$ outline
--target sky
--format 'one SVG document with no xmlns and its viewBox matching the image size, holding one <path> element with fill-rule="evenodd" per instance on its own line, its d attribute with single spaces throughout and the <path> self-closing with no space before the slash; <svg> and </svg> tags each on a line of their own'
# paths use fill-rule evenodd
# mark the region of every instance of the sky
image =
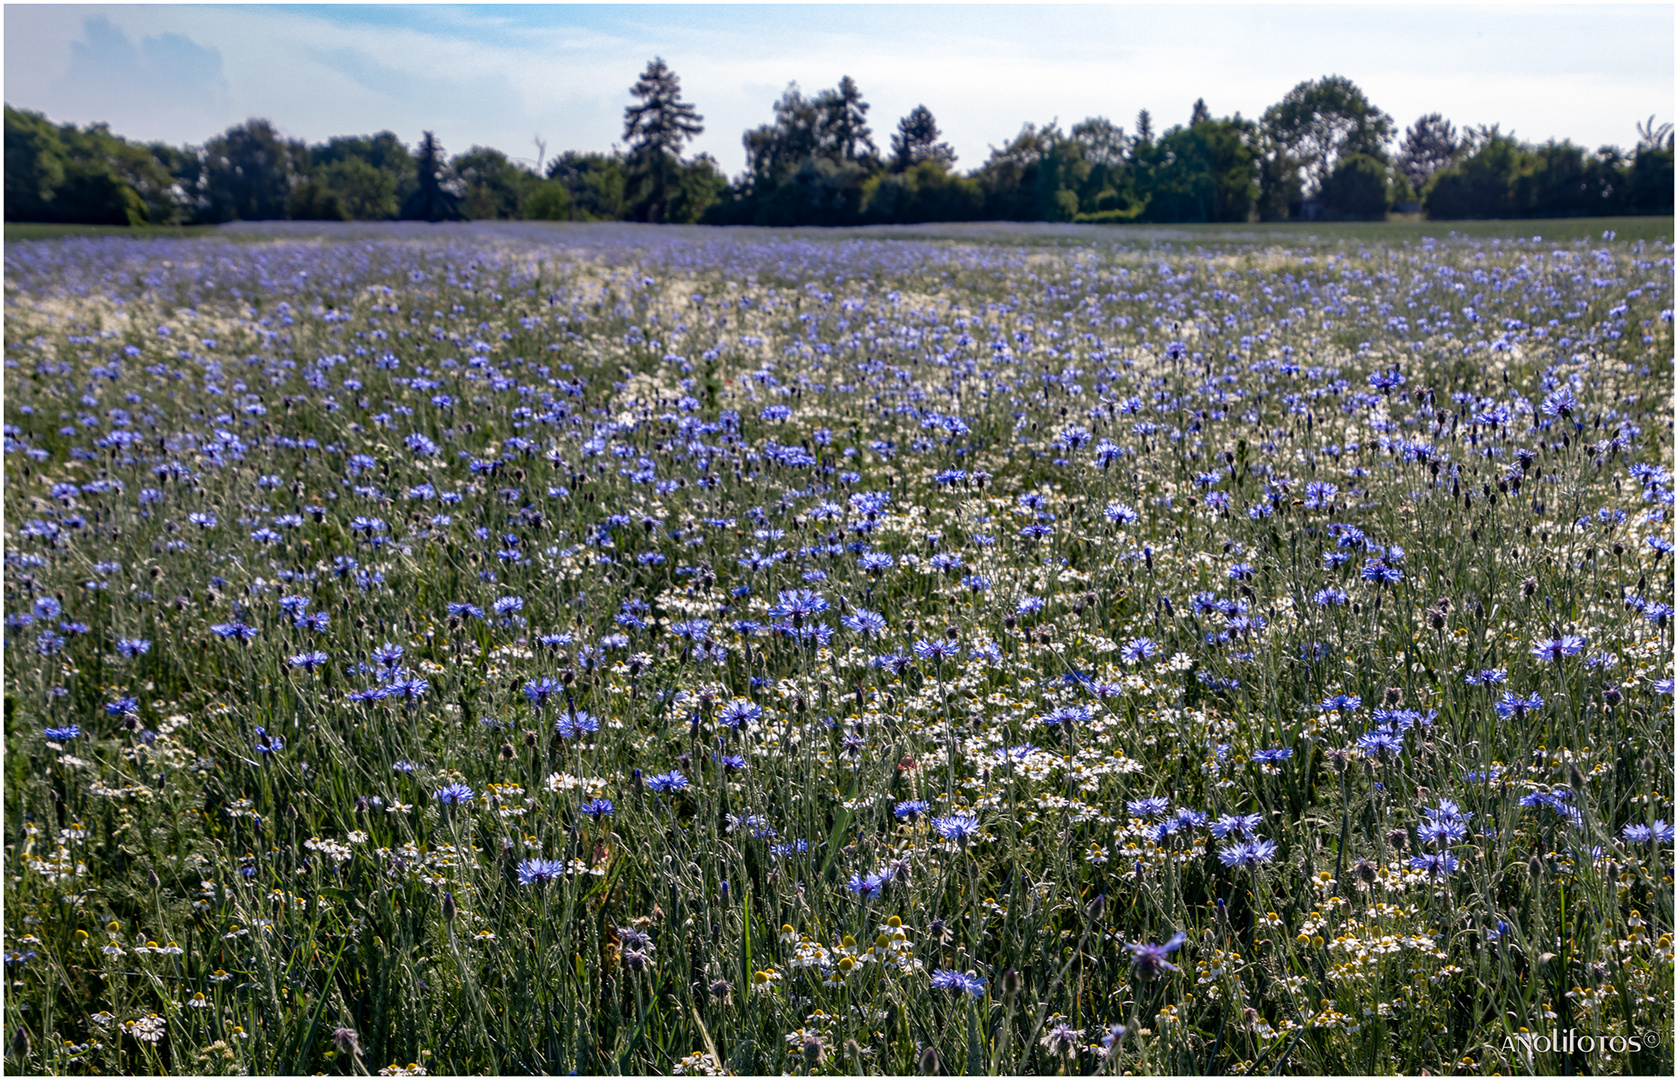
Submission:
<svg viewBox="0 0 1678 1080">
<path fill-rule="evenodd" d="M 792 81 L 812 95 L 850 74 L 863 91 L 876 144 L 884 151 L 899 119 L 920 103 L 932 110 L 962 169 L 974 169 L 1029 122 L 1070 124 L 1100 115 L 1133 132 L 1138 110 L 1149 109 L 1156 131 L 1187 121 L 1199 97 L 1215 115 L 1257 118 L 1298 83 L 1335 73 L 1350 78 L 1403 129 L 1423 114 L 1439 112 L 1462 128 L 1493 124 L 1527 142 L 1568 139 L 1587 147 L 1635 145 L 1638 122 L 1674 120 L 1674 7 L 1667 3 L 1619 5 L 1303 4 L 958 5 L 125 5 L 5 4 L 3 97 L 9 106 L 40 111 L 56 122 L 100 122 L 128 138 L 197 145 L 249 117 L 266 117 L 285 135 L 310 141 L 390 129 L 411 146 L 431 129 L 451 154 L 484 144 L 530 164 L 568 149 L 604 151 L 621 142 L 630 85 L 655 55 L 672 67 L 706 127 L 688 151 L 710 153 L 731 177 L 744 169 L 743 131 L 771 121 L 773 104 Z"/>
</svg>

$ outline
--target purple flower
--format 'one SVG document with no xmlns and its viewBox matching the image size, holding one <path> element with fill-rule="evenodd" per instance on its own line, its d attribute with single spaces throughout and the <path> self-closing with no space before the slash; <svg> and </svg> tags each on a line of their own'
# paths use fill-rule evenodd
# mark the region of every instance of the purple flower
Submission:
<svg viewBox="0 0 1678 1080">
<path fill-rule="evenodd" d="M 986 980 L 973 974 L 943 969 L 933 971 L 931 978 L 931 986 L 935 989 L 947 989 L 966 993 L 977 999 L 982 999 L 986 991 Z"/>
<path fill-rule="evenodd" d="M 1569 634 L 1551 639 L 1542 639 L 1534 642 L 1530 653 L 1537 659 L 1558 662 L 1565 656 L 1573 656 L 1581 652 L 1585 644 L 1585 638 L 1576 634 Z"/>
<path fill-rule="evenodd" d="M 1179 932 L 1164 944 L 1145 943 L 1126 945 L 1132 954 L 1132 969 L 1136 976 L 1145 981 L 1152 981 L 1167 971 L 1179 971 L 1178 967 L 1166 959 L 1188 940 L 1187 935 Z"/>
<path fill-rule="evenodd" d="M 852 875 L 848 883 L 848 888 L 866 901 L 876 898 L 884 889 L 890 878 L 889 874 L 882 872 L 877 872 L 866 876 Z"/>
<path fill-rule="evenodd" d="M 560 878 L 565 870 L 563 860 L 549 860 L 538 858 L 522 860 L 517 867 L 517 877 L 521 885 L 540 885 Z"/>
<path fill-rule="evenodd" d="M 979 823 L 977 816 L 966 812 L 960 812 L 947 816 L 933 819 L 931 824 L 933 828 L 943 840 L 961 842 L 978 833 Z"/>
<path fill-rule="evenodd" d="M 1412 869 L 1422 871 L 1434 879 L 1441 879 L 1455 872 L 1458 864 L 1457 859 L 1449 853 L 1431 853 L 1413 857 L 1410 862 Z"/>
<path fill-rule="evenodd" d="M 598 822 L 602 817 L 614 815 L 615 808 L 611 800 L 602 798 L 597 798 L 584 803 L 580 808 L 580 812 L 594 818 Z"/>
<path fill-rule="evenodd" d="M 437 789 L 434 793 L 434 798 L 446 806 L 454 806 L 470 802 L 474 796 L 474 792 L 472 788 L 463 783 L 456 782 Z"/>
<path fill-rule="evenodd" d="M 916 641 L 913 647 L 914 652 L 924 660 L 932 660 L 936 662 L 957 657 L 959 653 L 959 648 L 955 643 L 943 639 L 923 640 Z"/>
<path fill-rule="evenodd" d="M 689 785 L 689 781 L 680 771 L 672 770 L 671 772 L 648 777 L 646 783 L 647 787 L 653 791 L 663 793 L 671 793 L 686 789 Z"/>
<path fill-rule="evenodd" d="M 1150 659 L 1158 653 L 1159 649 L 1157 644 L 1149 638 L 1140 637 L 1129 640 L 1121 651 L 1121 657 L 1126 663 L 1134 664 L 1144 660 Z"/>
<path fill-rule="evenodd" d="M 1131 816 L 1145 819 L 1162 816 L 1169 811 L 1169 799 L 1162 797 L 1149 797 L 1127 801 L 1126 807 Z"/>
<path fill-rule="evenodd" d="M 1249 841 L 1237 842 L 1220 849 L 1219 858 L 1226 866 L 1254 869 L 1273 860 L 1277 845 L 1269 840 L 1255 839 Z"/>
<path fill-rule="evenodd" d="M 880 614 L 862 609 L 857 609 L 841 619 L 841 624 L 848 629 L 867 637 L 883 633 L 887 628 L 887 623 L 884 617 Z"/>
</svg>

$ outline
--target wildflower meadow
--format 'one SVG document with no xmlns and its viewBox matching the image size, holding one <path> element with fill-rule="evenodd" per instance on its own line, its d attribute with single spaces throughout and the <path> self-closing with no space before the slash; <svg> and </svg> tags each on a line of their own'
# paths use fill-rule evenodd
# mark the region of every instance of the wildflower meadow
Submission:
<svg viewBox="0 0 1678 1080">
<path fill-rule="evenodd" d="M 1553 222 L 1445 233 L 1107 231 L 1091 226 L 791 232 L 613 225 L 247 227 L 194 238 L 73 236 L 8 243 L 5 252 L 5 1067 L 16 1074 L 651 1074 L 1672 1073 L 1673 1067 L 1673 251 L 1671 230 L 1638 240 Z"/>
</svg>

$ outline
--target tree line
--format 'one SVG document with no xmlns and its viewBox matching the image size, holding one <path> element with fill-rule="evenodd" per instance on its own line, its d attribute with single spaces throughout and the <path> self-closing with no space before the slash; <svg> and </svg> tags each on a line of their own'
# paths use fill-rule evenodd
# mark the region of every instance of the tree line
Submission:
<svg viewBox="0 0 1678 1080">
<path fill-rule="evenodd" d="M 1143 109 L 1129 131 L 1100 116 L 1069 125 L 1028 123 L 976 168 L 961 173 L 930 109 L 921 104 L 900 120 L 883 148 L 876 144 L 862 91 L 848 75 L 834 88 L 807 95 L 794 83 L 773 105 L 770 121 L 744 133 L 746 171 L 730 182 L 710 155 L 683 153 L 704 123 L 667 64 L 655 58 L 632 87 L 621 150 L 547 155 L 539 139 L 535 166 L 481 145 L 450 158 L 429 131 L 412 150 L 393 133 L 337 137 L 316 145 L 282 137 L 270 121 L 252 118 L 197 147 L 131 142 L 100 125 L 54 124 L 39 113 L 5 107 L 5 220 L 129 225 L 219 223 L 234 220 L 611 220 L 784 226 L 986 220 L 1165 223 L 1381 219 L 1394 210 L 1441 219 L 1568 217 L 1673 213 L 1673 125 L 1640 123 L 1636 147 L 1587 150 L 1566 141 L 1529 145 L 1493 126 L 1459 130 L 1439 114 L 1425 115 L 1403 131 L 1350 80 L 1338 74 L 1300 83 L 1256 120 L 1214 117 L 1203 99 L 1193 103 L 1187 122 L 1161 130 Z"/>
</svg>

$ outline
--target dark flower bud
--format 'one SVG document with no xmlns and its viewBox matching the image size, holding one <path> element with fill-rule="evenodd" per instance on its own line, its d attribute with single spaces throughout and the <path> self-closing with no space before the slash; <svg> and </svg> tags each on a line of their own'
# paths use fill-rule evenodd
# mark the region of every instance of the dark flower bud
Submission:
<svg viewBox="0 0 1678 1080">
<path fill-rule="evenodd" d="M 1539 855 L 1535 854 L 1528 861 L 1527 868 L 1530 877 L 1536 880 L 1543 876 L 1545 869 L 1545 865 L 1543 860 Z"/>
<path fill-rule="evenodd" d="M 1602 697 L 1605 705 L 1610 708 L 1618 706 L 1623 700 L 1623 696 L 1620 690 L 1616 687 L 1610 686 L 1603 690 Z"/>
<path fill-rule="evenodd" d="M 1373 884 L 1377 877 L 1377 864 L 1366 858 L 1358 860 L 1354 867 L 1354 873 L 1358 880 L 1366 885 Z"/>
<path fill-rule="evenodd" d="M 929 1045 L 920 1053 L 917 1066 L 921 1075 L 938 1075 L 941 1071 L 941 1064 L 940 1057 L 936 1049 Z"/>
<path fill-rule="evenodd" d="M 1010 1001 L 1018 995 L 1023 985 L 1023 978 L 1016 968 L 1010 967 L 1002 975 L 1000 979 L 1000 988 L 1005 998 Z"/>
<path fill-rule="evenodd" d="M 1384 697 L 1386 706 L 1396 706 L 1402 701 L 1402 689 L 1394 687 L 1388 687 L 1385 691 Z"/>
<path fill-rule="evenodd" d="M 446 921 L 452 921 L 456 917 L 457 911 L 456 902 L 451 892 L 445 891 L 442 896 L 441 907 L 443 916 Z"/>
<path fill-rule="evenodd" d="M 1387 835 L 1387 840 L 1390 846 L 1401 851 L 1407 847 L 1409 838 L 1407 830 L 1403 829 L 1393 829 Z"/>
<path fill-rule="evenodd" d="M 501 760 L 506 761 L 511 760 L 515 755 L 514 747 L 509 743 L 503 743 L 499 749 L 498 753 Z"/>
</svg>

